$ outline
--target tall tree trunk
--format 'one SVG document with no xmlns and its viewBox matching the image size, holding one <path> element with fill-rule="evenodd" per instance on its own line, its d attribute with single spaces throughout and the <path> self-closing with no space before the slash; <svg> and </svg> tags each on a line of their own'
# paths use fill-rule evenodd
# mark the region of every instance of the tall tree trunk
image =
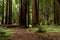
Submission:
<svg viewBox="0 0 60 40">
<path fill-rule="evenodd" d="M 2 24 L 4 24 L 4 0 L 2 2 Z"/>
<path fill-rule="evenodd" d="M 27 0 L 27 4 L 28 16 L 28 28 L 30 24 L 30 0 Z"/>
<path fill-rule="evenodd" d="M 19 26 L 21 26 L 21 18 L 22 14 L 21 16 L 22 12 L 22 0 L 19 0 Z"/>
<path fill-rule="evenodd" d="M 55 0 L 54 3 L 54 24 L 59 25 L 60 25 L 60 23 L 58 22 L 60 22 L 59 18 L 60 14 L 60 6 L 58 0 Z"/>
<path fill-rule="evenodd" d="M 33 27 L 37 25 L 39 21 L 39 14 L 37 8 L 37 0 L 32 0 L 32 25 Z"/>
<path fill-rule="evenodd" d="M 9 0 L 9 19 L 8 17 L 9 21 L 8 19 L 8 24 L 12 24 L 12 0 Z"/>
<path fill-rule="evenodd" d="M 20 11 L 21 11 L 20 14 L 20 26 L 26 27 L 26 20 L 27 8 L 27 0 L 21 0 L 22 3 Z"/>
<path fill-rule="evenodd" d="M 38 26 L 40 24 L 39 21 L 39 0 L 37 0 L 37 12 L 38 14 L 36 16 L 37 20 L 36 18 L 37 21 Z"/>
<path fill-rule="evenodd" d="M 6 0 L 6 13 L 5 20 L 5 24 L 8 24 L 8 11 L 9 11 L 8 9 L 9 5 L 8 7 L 9 3 L 8 1 L 10 0 Z"/>
</svg>

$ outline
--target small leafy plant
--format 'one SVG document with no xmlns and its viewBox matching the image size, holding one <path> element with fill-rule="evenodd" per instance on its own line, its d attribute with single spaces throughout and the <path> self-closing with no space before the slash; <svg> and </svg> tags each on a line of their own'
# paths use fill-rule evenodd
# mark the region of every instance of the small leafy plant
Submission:
<svg viewBox="0 0 60 40">
<path fill-rule="evenodd" d="M 43 33 L 47 31 L 42 27 L 39 25 L 37 25 L 38 29 L 36 32 L 40 32 Z"/>
</svg>

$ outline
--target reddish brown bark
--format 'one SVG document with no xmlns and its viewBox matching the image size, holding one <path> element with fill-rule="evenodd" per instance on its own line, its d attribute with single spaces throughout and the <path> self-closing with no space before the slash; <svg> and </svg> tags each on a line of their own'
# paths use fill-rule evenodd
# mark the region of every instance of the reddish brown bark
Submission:
<svg viewBox="0 0 60 40">
<path fill-rule="evenodd" d="M 37 0 L 32 0 L 32 25 L 33 27 L 39 23 L 39 14 L 37 8 Z"/>
</svg>

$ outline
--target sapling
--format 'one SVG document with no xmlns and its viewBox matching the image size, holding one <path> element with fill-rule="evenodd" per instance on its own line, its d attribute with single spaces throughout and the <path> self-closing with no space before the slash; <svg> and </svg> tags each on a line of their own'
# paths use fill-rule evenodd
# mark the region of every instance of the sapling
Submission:
<svg viewBox="0 0 60 40">
<path fill-rule="evenodd" d="M 44 28 L 39 25 L 37 26 L 38 28 L 37 32 L 41 32 L 42 33 L 46 32 L 46 30 L 44 30 Z"/>
</svg>

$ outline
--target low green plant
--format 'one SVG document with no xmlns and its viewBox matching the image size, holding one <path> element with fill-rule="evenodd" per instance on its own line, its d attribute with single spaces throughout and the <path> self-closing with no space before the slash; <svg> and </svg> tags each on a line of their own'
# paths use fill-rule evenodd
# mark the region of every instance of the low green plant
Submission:
<svg viewBox="0 0 60 40">
<path fill-rule="evenodd" d="M 38 25 L 37 24 L 38 30 L 35 32 L 46 32 L 46 31 L 42 26 Z"/>
<path fill-rule="evenodd" d="M 0 40 L 4 40 L 6 37 L 5 33 L 6 34 L 3 30 L 4 29 L 0 29 Z"/>
<path fill-rule="evenodd" d="M 6 37 L 13 34 L 14 32 L 15 31 L 10 30 L 7 28 L 0 27 L 0 40 L 5 40 Z"/>
</svg>

